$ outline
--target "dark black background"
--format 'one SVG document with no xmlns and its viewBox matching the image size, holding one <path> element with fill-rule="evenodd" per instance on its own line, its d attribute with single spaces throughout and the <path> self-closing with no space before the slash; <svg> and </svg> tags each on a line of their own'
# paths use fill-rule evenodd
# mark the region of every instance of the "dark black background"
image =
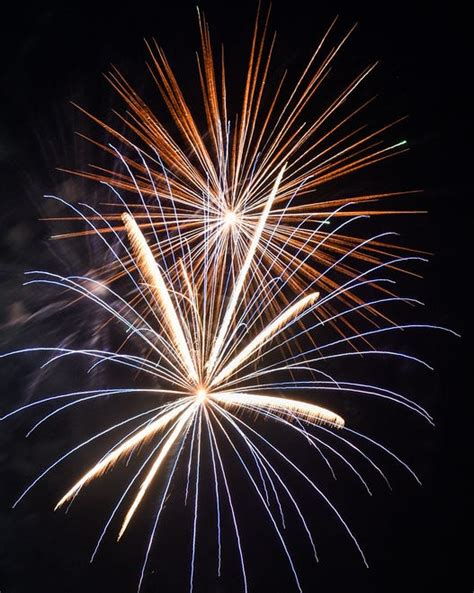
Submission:
<svg viewBox="0 0 474 593">
<path fill-rule="evenodd" d="M 194 3 L 182 0 L 174 2 L 82 5 L 13 6 L 1 25 L 0 111 L 1 263 L 2 350 L 31 342 L 31 335 L 21 322 L 29 301 L 21 296 L 21 272 L 46 262 L 48 229 L 40 222 L 42 194 L 60 189 L 65 178 L 53 170 L 88 158 L 84 148 L 73 139 L 73 132 L 86 126 L 68 102 L 72 99 L 105 115 L 116 102 L 101 75 L 114 62 L 140 89 L 150 90 L 142 38 L 155 36 L 167 51 L 182 80 L 194 68 L 193 53 L 198 44 Z M 463 313 L 469 305 L 467 284 L 473 267 L 467 260 L 465 224 L 472 220 L 472 192 L 467 182 L 470 171 L 468 92 L 470 84 L 466 15 L 453 3 L 430 9 L 415 3 L 327 5 L 296 1 L 274 3 L 270 25 L 278 31 L 277 63 L 297 71 L 334 15 L 340 14 L 342 30 L 358 20 L 359 27 L 338 64 L 341 77 L 378 58 L 381 63 L 368 86 L 381 95 L 373 114 L 380 121 L 408 114 L 399 132 L 410 144 L 410 153 L 383 169 L 389 186 L 424 188 L 424 195 L 415 202 L 430 211 L 428 215 L 414 219 L 401 218 L 391 225 L 402 232 L 404 242 L 435 253 L 415 290 L 427 304 L 423 319 L 463 332 Z M 289 534 L 300 562 L 304 591 L 427 592 L 441 587 L 450 591 L 470 591 L 463 533 L 468 517 L 462 503 L 462 479 L 469 469 L 461 461 L 461 434 L 470 428 L 465 403 L 471 397 L 469 384 L 464 384 L 461 354 L 471 342 L 466 334 L 461 340 L 431 334 L 417 344 L 436 369 L 434 373 L 407 374 L 411 393 L 431 410 L 436 422 L 435 430 L 398 414 L 381 423 L 382 407 L 371 410 L 361 425 L 403 455 L 417 471 L 424 485 L 420 488 L 392 464 L 387 465 L 395 490 L 388 494 L 379 483 L 369 499 L 341 468 L 339 482 L 328 487 L 360 539 L 369 560 L 370 570 L 362 565 L 340 529 L 324 510 L 316 509 L 314 517 L 322 562 L 314 567 L 303 550 L 302 535 Z M 51 512 L 51 505 L 65 485 L 60 472 L 13 512 L 8 507 L 23 486 L 68 442 L 67 436 L 42 432 L 32 445 L 22 439 L 25 425 L 1 426 L 0 592 L 134 591 L 149 514 L 139 519 L 132 535 L 117 547 L 111 539 L 93 566 L 88 565 L 89 551 L 114 494 L 114 479 L 84 495 L 68 516 Z M 281 592 L 293 590 L 284 560 L 268 529 L 260 524 L 261 512 L 244 487 L 240 495 L 248 506 L 246 532 L 251 590 Z M 146 581 L 144 591 L 186 591 L 189 560 L 189 541 L 178 534 L 189 526 L 189 516 L 172 505 L 164 527 L 165 541 L 150 564 L 155 573 Z M 216 39 L 224 41 L 232 64 L 246 58 L 255 4 L 202 2 Z M 2 363 L 2 410 L 11 408 L 30 386 L 33 369 L 10 361 Z M 240 591 L 236 561 L 229 560 L 221 583 L 198 573 L 198 591 Z M 202 565 L 212 570 L 213 545 L 205 543 Z M 82 427 L 72 417 L 66 432 L 80 436 Z"/>
</svg>

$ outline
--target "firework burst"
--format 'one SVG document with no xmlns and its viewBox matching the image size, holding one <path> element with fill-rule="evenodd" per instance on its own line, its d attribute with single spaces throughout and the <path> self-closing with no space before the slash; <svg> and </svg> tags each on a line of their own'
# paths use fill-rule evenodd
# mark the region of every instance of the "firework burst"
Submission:
<svg viewBox="0 0 474 593">
<path fill-rule="evenodd" d="M 361 448 L 348 439 L 354 435 L 366 438 L 346 426 L 341 415 L 300 398 L 281 394 L 316 392 L 357 393 L 390 400 L 406 407 L 430 421 L 430 417 L 420 406 L 401 395 L 373 385 L 338 381 L 323 370 L 328 360 L 358 354 L 384 354 L 419 360 L 406 354 L 372 349 L 366 352 L 348 351 L 344 346 L 365 336 L 360 333 L 306 349 L 299 347 L 299 338 L 308 331 L 298 329 L 304 317 L 338 296 L 338 291 L 323 296 L 309 287 L 305 296 L 293 297 L 289 303 L 280 296 L 283 287 L 269 280 L 260 283 L 258 294 L 244 298 L 263 228 L 284 173 L 282 168 L 276 179 L 254 232 L 247 256 L 240 268 L 228 270 L 228 282 L 222 284 L 220 270 L 213 266 L 206 267 L 205 294 L 196 285 L 193 259 L 183 246 L 183 257 L 178 259 L 180 273 L 172 284 L 166 258 L 156 259 L 139 225 L 129 212 L 123 213 L 124 236 L 110 244 L 98 228 L 98 235 L 120 264 L 135 290 L 126 291 L 132 296 L 127 300 L 100 282 L 101 291 L 90 288 L 98 282 L 92 279 L 35 272 L 27 284 L 56 285 L 98 306 L 123 326 L 128 336 L 119 351 L 63 348 L 31 348 L 22 352 L 51 352 L 45 365 L 74 355 L 93 359 L 92 368 L 104 363 L 118 364 L 151 377 L 160 387 L 145 389 L 132 386 L 67 393 L 32 402 L 6 415 L 4 419 L 26 409 L 53 402 L 61 404 L 39 420 L 32 430 L 66 409 L 102 398 L 148 393 L 165 402 L 112 425 L 75 446 L 42 472 L 26 489 L 17 502 L 54 468 L 78 450 L 105 435 L 130 424 L 134 428 L 123 437 L 73 484 L 57 503 L 56 509 L 71 502 L 86 485 L 145 446 L 151 450 L 116 505 L 99 539 L 99 544 L 136 484 L 135 492 L 124 513 L 118 535 L 120 539 L 155 481 L 161 479 L 165 484 L 159 509 L 147 550 L 140 580 L 141 586 L 164 501 L 187 444 L 196 450 L 196 484 L 190 586 L 193 590 L 199 491 L 203 435 L 207 433 L 212 461 L 211 475 L 215 481 L 217 507 L 225 494 L 232 513 L 242 572 L 244 590 L 248 589 L 246 568 L 233 501 L 217 434 L 223 435 L 238 457 L 280 540 L 291 567 L 297 586 L 301 590 L 297 569 L 275 513 L 281 506 L 280 497 L 287 497 L 293 506 L 316 556 L 313 537 L 296 499 L 264 448 L 283 460 L 314 489 L 340 520 L 366 561 L 355 537 L 339 512 L 311 478 L 281 450 L 258 432 L 259 416 L 294 431 L 308 444 L 315 446 L 326 462 L 330 463 L 323 449 L 341 459 L 368 489 L 367 483 L 351 461 L 312 430 L 340 429 L 339 442 L 348 444 L 386 479 L 382 471 Z M 366 285 L 381 266 L 373 266 L 338 290 L 355 290 Z M 217 290 L 226 290 L 222 300 L 227 306 L 214 314 L 215 302 L 213 296 Z M 128 353 L 127 348 L 141 342 L 147 353 L 146 357 Z M 408 327 L 390 325 L 367 333 L 372 334 Z M 413 298 L 386 297 L 376 302 L 399 300 L 414 304 Z M 371 445 L 381 448 L 411 471 L 400 459 L 370 438 Z M 254 466 L 244 461 L 242 447 L 253 456 Z M 323 328 L 327 320 L 320 319 L 310 329 Z M 280 312 L 274 317 L 269 314 L 270 304 Z M 94 229 L 94 222 L 82 213 L 84 221 Z M 130 270 L 123 261 L 133 262 L 134 270 Z M 349 315 L 358 309 L 354 306 L 343 313 Z M 221 535 L 217 524 L 220 559 Z M 275 499 L 270 502 L 268 490 L 273 491 Z M 149 313 L 147 318 L 140 313 L 145 307 Z M 69 205 L 77 214 L 81 213 L 77 206 Z"/>
<path fill-rule="evenodd" d="M 295 294 L 303 291 L 318 276 L 320 291 L 335 292 L 342 282 L 327 270 L 333 269 L 345 279 L 355 278 L 366 263 L 375 265 L 408 251 L 394 244 L 389 233 L 368 243 L 350 230 L 360 219 L 369 216 L 416 213 L 384 207 L 385 201 L 416 192 L 405 191 L 330 196 L 329 184 L 408 150 L 405 141 L 386 142 L 383 135 L 401 119 L 375 128 L 361 121 L 373 100 L 358 100 L 358 91 L 377 65 L 371 64 L 343 86 L 315 117 L 306 111 L 326 85 L 335 62 L 354 29 L 341 36 L 335 33 L 336 19 L 328 28 L 294 84 L 289 89 L 286 72 L 276 83 L 271 76 L 275 37 L 269 38 L 267 17 L 257 15 L 238 115 L 231 116 L 223 51 L 216 59 L 206 19 L 199 13 L 201 48 L 197 63 L 205 118 L 205 126 L 189 103 L 163 51 L 154 40 L 147 44 L 150 58 L 149 69 L 175 125 L 177 134 L 172 134 L 116 68 L 106 77 L 128 109 L 120 118 L 124 133 L 82 109 L 88 116 L 108 133 L 112 141 L 107 146 L 87 138 L 115 159 L 115 167 L 94 166 L 89 170 L 71 171 L 117 189 L 149 242 L 154 257 L 169 257 L 185 242 L 192 255 L 198 290 L 206 275 L 205 268 L 212 264 L 218 270 L 226 270 L 230 259 L 237 268 L 242 266 L 277 173 L 286 165 L 285 179 L 279 184 L 257 245 L 257 257 L 253 259 L 249 290 L 268 277 L 283 277 Z M 101 211 L 101 233 L 122 232 L 122 201 L 113 200 Z M 332 317 L 339 307 L 364 304 L 362 299 L 349 290 L 319 309 L 320 316 Z M 117 264 L 96 270 L 105 283 L 116 281 L 125 271 Z M 362 312 L 376 326 L 381 314 L 374 305 Z M 58 233 L 57 238 L 75 237 L 95 232 L 88 229 Z M 344 316 L 335 327 L 339 332 L 355 329 Z M 179 269 L 169 269 L 173 280 Z M 388 287 L 377 287 L 384 294 Z"/>
<path fill-rule="evenodd" d="M 388 273 L 422 257 L 403 253 L 387 242 L 388 233 L 362 239 L 343 234 L 354 220 L 382 213 L 367 206 L 390 194 L 363 195 L 296 204 L 298 197 L 315 191 L 328 181 L 349 174 L 403 150 L 403 143 L 382 147 L 378 137 L 388 126 L 371 132 L 345 128 L 365 105 L 359 105 L 327 129 L 327 125 L 373 68 L 369 67 L 347 86 L 317 119 L 306 126 L 297 123 L 305 107 L 319 88 L 347 37 L 327 49 L 330 27 L 283 106 L 278 106 L 283 80 L 266 109 L 264 97 L 273 45 L 267 44 L 266 21 L 261 33 L 258 20 L 253 39 L 241 112 L 237 123 L 229 124 L 224 64 L 216 70 L 206 21 L 200 17 L 202 52 L 199 69 L 208 134 L 202 135 L 161 49 L 150 45 L 154 77 L 185 143 L 180 146 L 117 71 L 110 79 L 126 102 L 132 117 L 125 122 L 146 148 L 141 148 L 107 125 L 108 132 L 125 145 L 123 153 L 103 146 L 120 160 L 125 172 L 80 173 L 109 185 L 113 198 L 104 209 L 49 196 L 71 211 L 63 219 L 83 222 L 81 230 L 57 236 L 95 236 L 112 262 L 96 270 L 92 278 L 31 271 L 26 284 L 56 286 L 105 314 L 123 330 L 123 341 L 117 349 L 37 347 L 5 354 L 46 354 L 45 368 L 59 360 L 81 357 L 91 361 L 90 370 L 100 365 L 115 365 L 150 380 L 152 387 L 128 386 L 63 393 L 31 402 L 3 416 L 2 421 L 22 411 L 49 404 L 56 406 L 37 421 L 30 432 L 65 410 L 103 400 L 120 407 L 121 399 L 146 394 L 154 401 L 137 414 L 112 423 L 64 453 L 27 487 L 15 504 L 55 468 L 79 450 L 107 435 L 128 431 L 66 488 L 55 508 L 68 506 L 88 484 L 133 457 L 139 465 L 107 520 L 92 557 L 119 514 L 118 540 L 123 536 L 156 482 L 162 486 L 138 584 L 142 585 L 165 502 L 189 450 L 186 497 L 191 476 L 195 476 L 189 588 L 194 589 L 201 482 L 204 473 L 214 483 L 219 576 L 223 542 L 220 519 L 224 505 L 230 512 L 245 593 L 248 589 L 248 569 L 222 443 L 232 451 L 271 524 L 300 591 L 297 562 L 285 538 L 283 505 L 291 506 L 317 560 L 312 532 L 299 502 L 275 460 L 307 483 L 341 523 L 365 563 L 365 556 L 348 524 L 314 479 L 260 430 L 263 419 L 291 432 L 318 453 L 333 473 L 331 458 L 338 458 L 371 491 L 355 463 L 336 446 L 344 446 L 388 480 L 361 442 L 394 458 L 417 479 L 411 468 L 381 444 L 346 425 L 336 396 L 333 411 L 308 400 L 305 394 L 338 396 L 346 393 L 381 399 L 403 406 L 431 423 L 431 417 L 421 406 L 401 394 L 368 382 L 339 380 L 327 371 L 328 362 L 352 357 L 395 357 L 429 366 L 412 355 L 371 346 L 369 340 L 400 329 L 441 327 L 393 323 L 383 311 L 387 303 L 418 304 L 416 299 L 394 295 Z M 356 329 L 354 319 L 368 323 L 364 330 Z M 327 327 L 339 333 L 327 341 Z M 331 278 L 333 270 L 344 277 L 340 282 Z M 131 147 L 134 158 L 123 154 Z M 209 466 L 203 463 L 205 447 Z"/>
</svg>

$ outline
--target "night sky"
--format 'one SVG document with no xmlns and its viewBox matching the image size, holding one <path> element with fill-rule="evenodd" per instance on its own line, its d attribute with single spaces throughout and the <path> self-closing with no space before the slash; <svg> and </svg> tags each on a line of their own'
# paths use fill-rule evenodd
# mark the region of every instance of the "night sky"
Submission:
<svg viewBox="0 0 474 593">
<path fill-rule="evenodd" d="M 357 535 L 371 567 L 365 568 L 346 535 L 321 501 L 290 479 L 302 499 L 315 532 L 321 563 L 313 564 L 301 531 L 288 527 L 288 539 L 295 553 L 305 592 L 389 592 L 472 591 L 462 534 L 468 515 L 462 504 L 462 479 L 469 471 L 460 461 L 462 431 L 468 430 L 466 404 L 470 394 L 463 377 L 462 355 L 470 341 L 464 330 L 465 286 L 473 265 L 465 261 L 463 241 L 472 192 L 466 181 L 470 168 L 468 142 L 468 46 L 463 17 L 448 3 L 444 11 L 427 11 L 416 3 L 362 4 L 314 3 L 274 1 L 270 29 L 278 32 L 273 74 L 276 80 L 286 68 L 298 72 L 335 14 L 340 16 L 340 33 L 358 21 L 359 25 L 336 65 L 326 92 L 372 61 L 381 61 L 363 93 L 379 95 L 370 113 L 380 124 L 404 115 L 410 116 L 391 133 L 394 140 L 407 139 L 409 153 L 343 181 L 355 192 L 368 188 L 425 190 L 402 205 L 430 211 L 426 216 L 399 216 L 374 223 L 400 232 L 400 243 L 434 253 L 429 263 L 418 269 L 424 280 L 400 277 L 401 286 L 426 303 L 416 320 L 449 327 L 463 334 L 462 340 L 439 332 L 390 338 L 389 344 L 419 355 L 435 367 L 434 373 L 402 364 L 394 368 L 364 370 L 407 392 L 435 417 L 435 429 L 407 412 L 384 404 L 345 402 L 347 420 L 400 455 L 421 476 L 422 487 L 386 456 L 374 454 L 392 481 L 391 493 L 373 472 L 366 472 L 374 494 L 371 498 L 341 464 L 336 483 L 310 450 L 300 452 L 290 438 L 287 444 L 300 462 L 318 475 L 318 483 L 337 505 Z M 43 194 L 81 195 L 85 202 L 93 195 L 94 186 L 56 170 L 85 166 L 97 156 L 74 132 L 99 133 L 71 104 L 71 100 L 107 119 L 121 103 L 102 76 L 114 63 L 157 110 L 165 111 L 145 66 L 146 52 L 142 39 L 154 37 L 163 46 L 188 96 L 199 104 L 194 52 L 199 46 L 194 1 L 178 0 L 174 2 L 130 3 L 123 8 L 115 3 L 40 5 L 32 9 L 18 2 L 0 25 L 0 186 L 2 205 L 0 213 L 0 351 L 60 341 L 73 326 L 76 340 L 88 333 L 87 311 L 79 310 L 58 315 L 48 299 L 54 294 L 22 288 L 23 272 L 34 268 L 84 273 L 94 265 L 94 248 L 77 242 L 68 247 L 50 242 L 51 228 L 39 219 L 49 212 Z M 89 459 L 79 454 L 51 475 L 14 510 L 9 507 L 25 486 L 59 454 L 101 425 L 101 407 L 65 416 L 30 439 L 24 438 L 35 417 L 23 417 L 0 425 L 0 593 L 135 591 L 146 538 L 154 507 L 146 505 L 127 536 L 118 546 L 110 536 L 93 565 L 87 561 L 103 524 L 127 473 L 114 472 L 82 493 L 68 514 L 51 511 L 59 495 Z M 281 593 L 296 591 L 284 557 L 255 498 L 235 474 L 236 491 L 249 563 L 250 591 Z M 171 498 L 142 592 L 181 593 L 188 590 L 191 508 L 184 507 L 178 479 Z M 214 40 L 225 44 L 230 84 L 238 88 L 247 56 L 256 3 L 200 2 L 210 24 Z M 230 542 L 222 579 L 216 579 L 212 491 L 208 483 L 202 493 L 210 520 L 202 519 L 195 593 L 235 593 L 242 590 L 229 518 L 223 524 Z M 0 360 L 1 414 L 42 393 L 57 392 L 76 380 L 74 366 L 50 374 L 38 385 L 35 360 Z M 268 425 L 262 429 L 279 440 Z M 102 335 L 103 344 L 115 337 Z"/>
</svg>

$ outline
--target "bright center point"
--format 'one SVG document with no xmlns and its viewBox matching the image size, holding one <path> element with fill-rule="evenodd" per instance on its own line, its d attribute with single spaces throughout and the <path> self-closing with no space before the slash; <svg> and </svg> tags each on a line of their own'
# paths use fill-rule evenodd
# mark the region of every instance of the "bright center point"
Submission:
<svg viewBox="0 0 474 593">
<path fill-rule="evenodd" d="M 228 227 L 235 225 L 237 221 L 237 217 L 236 213 L 232 210 L 227 210 L 224 214 L 223 221 L 224 219 L 224 224 Z"/>
<path fill-rule="evenodd" d="M 199 388 L 196 392 L 196 399 L 198 403 L 203 403 L 206 399 L 208 394 L 207 390 L 203 388 Z"/>
</svg>

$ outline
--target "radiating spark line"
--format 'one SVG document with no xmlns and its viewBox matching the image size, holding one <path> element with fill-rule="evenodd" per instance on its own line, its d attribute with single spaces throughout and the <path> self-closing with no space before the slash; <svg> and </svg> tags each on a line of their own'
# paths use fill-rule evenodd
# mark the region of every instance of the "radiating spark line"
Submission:
<svg viewBox="0 0 474 593">
<path fill-rule="evenodd" d="M 168 433 L 164 434 L 145 459 L 142 464 L 127 485 L 127 486 L 116 504 L 103 528 L 90 558 L 90 563 L 93 562 L 103 540 L 110 525 L 124 500 L 134 484 L 141 474 L 144 469 L 152 458 L 172 429 L 169 429 Z M 184 444 L 185 437 L 183 441 Z"/>
<path fill-rule="evenodd" d="M 194 448 L 196 440 L 195 438 L 196 432 L 196 422 L 192 422 L 192 430 L 190 442 L 189 454 L 187 468 L 186 484 L 184 502 L 186 506 L 189 494 L 190 481 L 191 475 L 193 454 L 194 452 Z"/>
<path fill-rule="evenodd" d="M 119 541 L 124 533 L 129 523 L 159 468 L 161 464 L 166 457 L 169 451 L 185 427 L 187 422 L 195 412 L 195 408 L 192 404 L 181 415 L 181 416 L 177 422 L 173 431 L 170 435 L 156 458 L 145 479 L 140 486 L 138 493 L 128 511 L 123 522 L 117 538 Z"/>
<path fill-rule="evenodd" d="M 159 508 L 151 531 L 140 575 L 137 592 L 140 593 L 141 588 L 145 574 L 146 567 L 148 563 L 149 556 L 154 538 L 158 525 L 159 519 L 160 519 L 172 480 L 175 474 L 176 468 L 182 452 L 189 429 L 188 425 L 180 445 L 175 459 L 167 480 L 161 499 Z"/>
<path fill-rule="evenodd" d="M 257 394 L 233 392 L 225 392 L 223 393 L 211 393 L 211 399 L 227 406 L 239 407 L 240 406 L 255 405 L 264 409 L 274 410 L 283 414 L 296 415 L 301 418 L 310 419 L 316 422 L 326 423 L 334 427 L 340 428 L 344 426 L 344 420 L 338 415 L 316 405 L 291 399 L 280 398 Z"/>
<path fill-rule="evenodd" d="M 153 295 L 156 299 L 164 308 L 166 315 L 166 320 L 169 325 L 174 342 L 181 355 L 187 371 L 192 379 L 197 381 L 198 377 L 182 327 L 159 268 L 138 226 L 133 218 L 128 214 L 124 214 L 123 219 L 126 229 L 136 256 L 136 263 L 139 268 L 144 274 L 148 282 Z"/>
<path fill-rule="evenodd" d="M 212 437 L 212 441 L 220 467 L 225 487 L 231 513 L 239 554 L 240 564 L 242 573 L 244 589 L 244 593 L 248 593 L 248 585 L 243 552 L 240 535 L 237 522 L 236 515 L 228 482 L 219 448 L 217 442 L 214 430 L 210 421 L 209 420 L 207 409 L 205 409 L 206 417 L 208 421 L 208 426 Z"/>
<path fill-rule="evenodd" d="M 269 196 L 256 228 L 251 244 L 249 246 L 247 256 L 238 276 L 232 291 L 226 311 L 215 340 L 207 365 L 208 373 L 212 373 L 221 350 L 228 329 L 234 315 L 236 306 L 239 298 L 251 264 L 266 221 L 280 184 L 285 170 L 285 166 L 283 166 L 278 175 L 275 181 L 272 191 Z"/>
<path fill-rule="evenodd" d="M 184 409 L 189 408 L 189 404 L 186 403 L 170 411 L 147 427 L 132 438 L 128 440 L 104 459 L 93 467 L 60 499 L 56 505 L 55 510 L 59 508 L 73 496 L 82 486 L 86 484 L 96 477 L 101 475 L 115 463 L 123 455 L 138 444 L 148 439 L 182 413 Z"/>
<path fill-rule="evenodd" d="M 220 504 L 219 485 L 217 473 L 217 469 L 214 450 L 214 447 L 210 430 L 208 414 L 206 409 L 204 409 L 209 440 L 214 480 L 216 503 L 217 531 L 217 546 L 218 550 L 217 569 L 217 576 L 220 577 L 221 573 L 222 555 L 221 548 L 221 515 Z"/>
<path fill-rule="evenodd" d="M 193 593 L 194 583 L 195 563 L 197 532 L 198 508 L 201 462 L 201 444 L 202 422 L 202 406 L 200 406 L 198 413 L 197 453 L 195 489 L 194 508 L 194 513 L 192 537 L 192 553 L 191 560 L 190 585 L 190 593 Z"/>
<path fill-rule="evenodd" d="M 239 367 L 257 350 L 262 347 L 276 335 L 287 323 L 291 319 L 298 315 L 308 307 L 314 304 L 319 296 L 319 292 L 314 292 L 304 297 L 295 303 L 268 325 L 235 357 L 214 377 L 210 383 L 210 387 L 220 384 Z"/>
</svg>

